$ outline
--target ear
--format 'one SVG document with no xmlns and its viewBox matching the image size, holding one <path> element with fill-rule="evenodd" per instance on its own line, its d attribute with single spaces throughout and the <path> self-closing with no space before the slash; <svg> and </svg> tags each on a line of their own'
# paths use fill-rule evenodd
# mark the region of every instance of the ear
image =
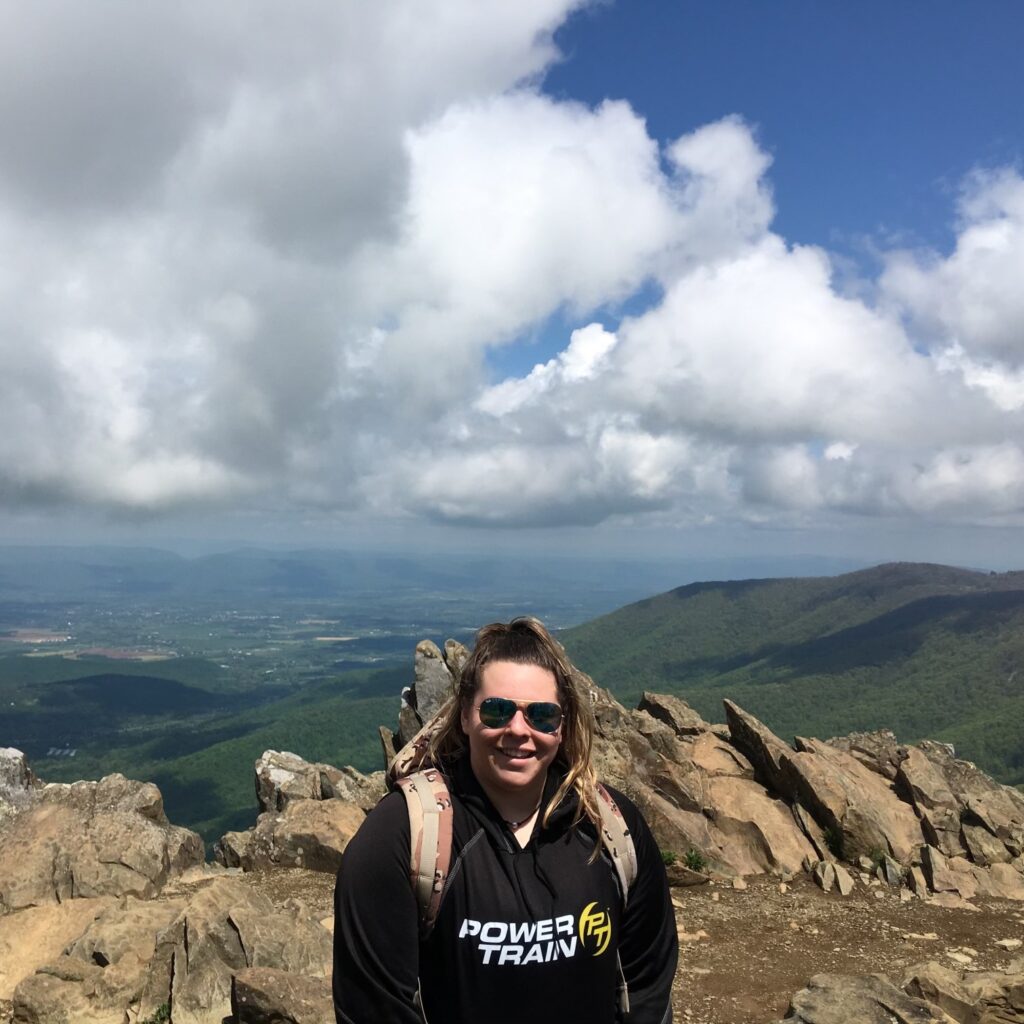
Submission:
<svg viewBox="0 0 1024 1024">
<path fill-rule="evenodd" d="M 460 722 L 462 727 L 463 733 L 468 735 L 471 723 L 471 715 L 472 709 L 470 704 L 466 703 L 462 703 L 460 713 Z"/>
</svg>

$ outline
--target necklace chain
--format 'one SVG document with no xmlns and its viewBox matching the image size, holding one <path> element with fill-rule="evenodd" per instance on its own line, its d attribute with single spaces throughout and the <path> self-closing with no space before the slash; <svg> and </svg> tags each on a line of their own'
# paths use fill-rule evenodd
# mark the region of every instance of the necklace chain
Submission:
<svg viewBox="0 0 1024 1024">
<path fill-rule="evenodd" d="M 538 801 L 538 803 L 524 818 L 516 820 L 502 819 L 505 824 L 514 832 L 516 831 L 534 816 L 539 809 L 541 801 Z"/>
</svg>

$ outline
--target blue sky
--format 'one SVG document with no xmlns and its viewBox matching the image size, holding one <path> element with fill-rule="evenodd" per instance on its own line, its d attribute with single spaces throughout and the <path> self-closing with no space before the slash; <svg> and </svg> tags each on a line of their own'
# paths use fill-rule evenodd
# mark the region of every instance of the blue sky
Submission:
<svg viewBox="0 0 1024 1024">
<path fill-rule="evenodd" d="M 1024 507 L 1024 86 L 1019 72 L 1024 12 L 1018 3 L 621 2 L 465 0 L 273 4 L 82 5 L 65 0 L 8 9 L 0 40 L 0 246 L 17 255 L 0 266 L 0 540 L 210 543 L 268 542 L 619 553 L 644 557 L 838 555 L 872 561 L 900 557 L 999 567 L 1016 565 Z"/>
</svg>

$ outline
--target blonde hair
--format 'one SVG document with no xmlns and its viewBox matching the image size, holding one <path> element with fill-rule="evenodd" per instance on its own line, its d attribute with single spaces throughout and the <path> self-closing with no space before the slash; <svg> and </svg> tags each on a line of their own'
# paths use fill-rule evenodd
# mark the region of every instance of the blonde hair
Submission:
<svg viewBox="0 0 1024 1024">
<path fill-rule="evenodd" d="M 537 666 L 553 673 L 563 713 L 561 741 L 554 762 L 565 769 L 565 777 L 543 811 L 541 821 L 546 827 L 552 814 L 573 789 L 578 795 L 578 806 L 573 825 L 586 816 L 601 835 L 601 817 L 596 801 L 596 774 L 591 763 L 594 725 L 591 696 L 580 684 L 564 650 L 538 619 L 523 616 L 506 623 L 492 623 L 478 630 L 474 650 L 463 666 L 455 685 L 455 700 L 450 702 L 441 724 L 431 739 L 430 752 L 435 763 L 440 765 L 461 755 L 469 745 L 461 723 L 462 711 L 473 704 L 486 665 L 494 660 Z"/>
</svg>

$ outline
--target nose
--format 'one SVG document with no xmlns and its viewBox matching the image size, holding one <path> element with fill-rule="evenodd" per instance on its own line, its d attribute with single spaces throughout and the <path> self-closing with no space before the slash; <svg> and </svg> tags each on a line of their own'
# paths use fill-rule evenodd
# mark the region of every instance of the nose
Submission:
<svg viewBox="0 0 1024 1024">
<path fill-rule="evenodd" d="M 531 732 L 530 728 L 525 719 L 525 713 L 523 709 L 517 708 L 515 713 L 510 720 L 506 727 L 506 732 L 518 736 L 529 736 Z"/>
</svg>

